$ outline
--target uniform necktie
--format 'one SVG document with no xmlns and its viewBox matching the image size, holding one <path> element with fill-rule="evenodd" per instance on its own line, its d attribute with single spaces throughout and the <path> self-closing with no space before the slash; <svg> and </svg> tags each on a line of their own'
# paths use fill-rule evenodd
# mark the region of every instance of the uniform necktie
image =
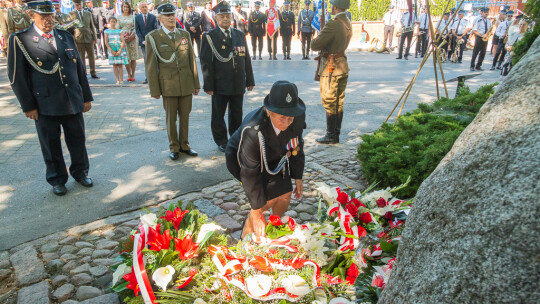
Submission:
<svg viewBox="0 0 540 304">
<path fill-rule="evenodd" d="M 487 20 L 484 19 L 483 21 L 484 21 L 485 28 L 485 32 L 483 33 L 486 33 L 488 28 L 487 27 Z"/>
<path fill-rule="evenodd" d="M 424 15 L 425 19 L 424 17 L 424 24 L 423 29 L 426 29 L 427 25 L 426 27 L 427 19 L 427 15 Z"/>
<path fill-rule="evenodd" d="M 461 18 L 458 22 L 456 29 L 456 32 L 458 35 L 462 35 L 458 33 L 460 30 L 459 28 L 461 20 Z"/>
<path fill-rule="evenodd" d="M 225 30 L 226 37 L 229 41 L 231 38 L 230 33 L 228 28 L 227 30 Z"/>
<path fill-rule="evenodd" d="M 174 42 L 175 41 L 175 37 L 174 32 L 170 32 L 169 35 L 172 41 Z"/>
<path fill-rule="evenodd" d="M 48 34 L 44 33 L 41 35 L 46 39 L 49 44 L 52 44 L 52 34 Z"/>
<path fill-rule="evenodd" d="M 144 23 L 146 27 L 147 24 L 147 20 L 146 15 L 143 15 L 144 19 Z"/>
</svg>

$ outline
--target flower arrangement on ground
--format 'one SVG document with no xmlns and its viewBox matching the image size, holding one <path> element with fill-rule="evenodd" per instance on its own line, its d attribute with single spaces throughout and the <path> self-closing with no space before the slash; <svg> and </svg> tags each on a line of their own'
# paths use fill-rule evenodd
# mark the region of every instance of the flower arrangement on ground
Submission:
<svg viewBox="0 0 540 304">
<path fill-rule="evenodd" d="M 363 302 L 375 302 L 387 281 L 393 265 L 402 229 L 410 208 L 410 203 L 391 197 L 399 188 L 377 191 L 348 194 L 339 188 L 331 188 L 323 184 L 319 184 L 320 197 L 319 202 L 318 222 L 299 224 L 289 217 L 270 216 L 266 228 L 266 237 L 259 238 L 251 234 L 234 245 L 227 234 L 220 233 L 221 228 L 191 206 L 182 209 L 182 203 L 171 204 L 168 209 L 161 208 L 156 214 L 149 213 L 141 217 L 141 224 L 138 231 L 133 231 L 123 246 L 114 268 L 113 288 L 125 303 L 280 303 L 294 303 L 329 304 Z"/>
</svg>

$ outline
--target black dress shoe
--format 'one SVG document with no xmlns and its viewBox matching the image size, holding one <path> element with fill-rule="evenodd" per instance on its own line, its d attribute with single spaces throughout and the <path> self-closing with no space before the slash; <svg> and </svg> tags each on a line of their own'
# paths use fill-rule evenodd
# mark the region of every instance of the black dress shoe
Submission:
<svg viewBox="0 0 540 304">
<path fill-rule="evenodd" d="M 408 56 L 405 56 L 404 59 L 407 60 L 408 60 Z"/>
<path fill-rule="evenodd" d="M 148 82 L 146 78 L 142 83 L 144 84 L 148 84 Z"/>
<path fill-rule="evenodd" d="M 183 150 L 179 152 L 181 152 L 191 156 L 198 156 L 198 154 L 195 150 L 191 149 L 187 150 Z"/>
<path fill-rule="evenodd" d="M 277 57 L 275 56 L 274 55 L 273 60 L 277 60 Z"/>
<path fill-rule="evenodd" d="M 491 70 L 495 70 L 495 66 L 493 66 L 489 69 Z"/>
<path fill-rule="evenodd" d="M 287 56 L 286 60 L 287 58 L 287 60 L 291 60 L 290 56 Z"/>
<path fill-rule="evenodd" d="M 172 160 L 177 160 L 179 157 L 179 152 L 170 152 L 169 157 Z"/>
<path fill-rule="evenodd" d="M 95 79 L 99 79 L 101 78 L 96 75 L 91 75 L 91 78 Z"/>
<path fill-rule="evenodd" d="M 226 148 L 226 144 L 221 144 L 223 145 L 219 145 L 218 147 L 221 152 L 225 152 Z"/>
<path fill-rule="evenodd" d="M 502 70 L 502 67 L 500 65 L 495 68 L 498 70 Z"/>
<path fill-rule="evenodd" d="M 471 66 L 470 71 L 475 71 L 475 69 L 476 68 L 472 67 Z"/>
<path fill-rule="evenodd" d="M 479 71 L 483 71 L 485 70 L 480 67 L 477 67 L 476 70 Z"/>
<path fill-rule="evenodd" d="M 256 60 L 257 58 L 258 57 L 254 56 L 253 55 L 252 60 Z"/>
<path fill-rule="evenodd" d="M 75 180 L 83 186 L 88 188 L 93 186 L 93 181 L 90 177 L 86 176 L 85 177 L 78 179 Z"/>
<path fill-rule="evenodd" d="M 259 56 L 259 60 L 262 60 L 262 56 Z"/>
<path fill-rule="evenodd" d="M 57 185 L 53 186 L 53 193 L 58 196 L 62 196 L 66 194 L 67 193 L 67 189 L 66 189 L 65 185 Z"/>
<path fill-rule="evenodd" d="M 402 57 L 397 57 L 394 59 L 402 59 Z"/>
</svg>

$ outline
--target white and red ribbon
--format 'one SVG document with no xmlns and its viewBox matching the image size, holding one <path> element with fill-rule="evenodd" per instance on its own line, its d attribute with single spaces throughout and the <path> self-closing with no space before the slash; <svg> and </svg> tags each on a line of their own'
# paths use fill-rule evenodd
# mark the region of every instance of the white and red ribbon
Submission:
<svg viewBox="0 0 540 304">
<path fill-rule="evenodd" d="M 358 248 L 360 243 L 358 238 L 360 237 L 359 229 L 357 225 L 352 225 L 350 221 L 354 218 L 348 211 L 344 210 L 338 202 L 334 202 L 327 210 L 327 216 L 333 216 L 337 211 L 337 216 L 341 230 L 348 235 L 354 236 L 355 238 L 346 237 L 342 235 L 338 243 L 340 246 L 337 248 L 342 251 L 350 250 L 354 250 Z"/>
<path fill-rule="evenodd" d="M 145 248 L 147 240 L 147 235 L 148 227 L 145 225 L 139 227 L 141 234 L 134 234 L 133 257 L 133 268 L 136 279 L 139 286 L 140 292 L 144 300 L 145 304 L 156 304 L 156 299 L 152 289 L 152 286 L 149 279 L 145 268 L 145 264 L 143 258 L 142 249 Z"/>
</svg>

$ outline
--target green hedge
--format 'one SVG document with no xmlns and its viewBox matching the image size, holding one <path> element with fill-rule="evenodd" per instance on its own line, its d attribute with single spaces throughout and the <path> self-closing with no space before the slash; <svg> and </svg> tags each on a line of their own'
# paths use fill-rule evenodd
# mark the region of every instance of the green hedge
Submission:
<svg viewBox="0 0 540 304">
<path fill-rule="evenodd" d="M 358 147 L 358 158 L 361 162 L 362 172 L 369 183 L 378 183 L 382 187 L 393 187 L 404 183 L 410 175 L 411 179 L 409 186 L 401 190 L 396 196 L 407 198 L 414 197 L 419 186 L 433 171 L 442 159 L 448 152 L 460 134 L 474 118 L 481 107 L 494 92 L 495 83 L 481 87 L 477 92 L 473 93 L 466 87 L 461 90 L 459 96 L 453 99 L 443 98 L 431 104 L 420 104 L 419 108 L 400 117 L 396 124 L 384 123 L 374 134 L 361 136 L 363 141 Z"/>
<path fill-rule="evenodd" d="M 391 0 L 352 0 L 350 10 L 354 22 L 355 21 L 375 21 L 382 20 L 383 16 L 388 10 L 389 5 L 395 2 Z M 431 5 L 431 9 L 432 17 L 439 17 L 443 15 L 447 0 L 434 0 Z M 447 11 L 456 5 L 456 0 L 452 0 L 449 5 Z M 418 8 L 417 14 L 421 16 L 421 12 L 419 10 L 419 3 Z M 360 6 L 358 6 L 358 1 L 361 1 Z M 420 1 L 415 1 L 418 3 Z"/>
<path fill-rule="evenodd" d="M 535 21 L 536 25 L 532 31 L 527 32 L 521 40 L 516 43 L 513 51 L 514 53 L 512 57 L 512 64 L 515 65 L 527 52 L 537 38 L 540 34 L 540 28 L 539 24 L 540 20 L 540 0 L 529 0 L 526 5 L 525 10 L 531 18 L 530 22 L 531 21 Z M 529 29 L 533 25 L 529 24 Z"/>
</svg>

